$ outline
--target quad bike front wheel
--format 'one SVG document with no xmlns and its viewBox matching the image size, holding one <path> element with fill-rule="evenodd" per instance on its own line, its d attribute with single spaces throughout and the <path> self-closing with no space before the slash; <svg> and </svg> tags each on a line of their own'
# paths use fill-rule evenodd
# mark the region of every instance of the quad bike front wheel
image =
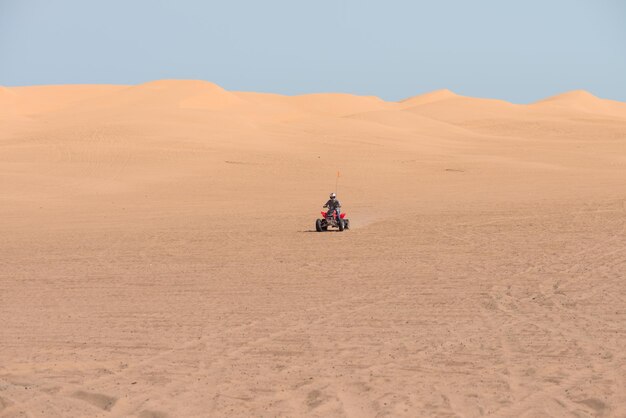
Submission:
<svg viewBox="0 0 626 418">
<path fill-rule="evenodd" d="M 343 231 L 345 227 L 345 223 L 343 219 L 338 219 L 337 222 L 339 230 L 339 231 Z"/>
<path fill-rule="evenodd" d="M 318 232 L 322 232 L 324 229 L 322 225 L 322 221 L 321 219 L 317 219 L 315 224 L 317 233 Z"/>
<path fill-rule="evenodd" d="M 344 219 L 344 229 L 349 230 L 350 228 L 350 223 L 349 219 Z"/>
</svg>

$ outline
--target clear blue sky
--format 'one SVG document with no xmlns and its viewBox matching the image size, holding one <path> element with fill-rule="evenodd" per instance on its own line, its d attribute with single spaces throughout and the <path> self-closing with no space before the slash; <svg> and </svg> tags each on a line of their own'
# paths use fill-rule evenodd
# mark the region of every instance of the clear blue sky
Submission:
<svg viewBox="0 0 626 418">
<path fill-rule="evenodd" d="M 334 91 L 378 96 L 394 100 L 445 87 L 464 95 L 501 98 L 522 104 L 571 89 L 586 89 L 599 96 L 626 101 L 626 1 L 618 0 L 412 0 L 222 0 L 218 1 L 100 0 L 0 0 L 0 85 L 91 83 L 134 84 L 162 78 L 185 78 L 210 80 L 228 89 L 293 94 Z"/>
</svg>

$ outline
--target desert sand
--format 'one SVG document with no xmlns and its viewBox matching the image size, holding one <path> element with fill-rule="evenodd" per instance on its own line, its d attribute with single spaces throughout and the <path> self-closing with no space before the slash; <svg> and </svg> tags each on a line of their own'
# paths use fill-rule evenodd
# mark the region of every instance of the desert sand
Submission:
<svg viewBox="0 0 626 418">
<path fill-rule="evenodd" d="M 393 103 L 376 98 L 333 93 L 296 96 L 227 91 L 210 82 L 165 80 L 133 86 L 88 85 L 0 87 L 0 417 L 373 416 L 495 416 L 499 417 L 626 416 L 626 104 L 598 98 L 584 91 L 570 92 L 526 105 L 462 96 L 443 90 Z M 350 231 L 317 233 L 313 224 L 334 185 L 337 169 L 341 172 L 337 194 L 353 226 Z"/>
</svg>

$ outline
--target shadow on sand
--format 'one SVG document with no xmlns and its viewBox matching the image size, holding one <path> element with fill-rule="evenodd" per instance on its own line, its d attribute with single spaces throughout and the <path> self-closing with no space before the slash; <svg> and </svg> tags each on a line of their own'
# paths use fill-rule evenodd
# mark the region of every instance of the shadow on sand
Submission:
<svg viewBox="0 0 626 418">
<path fill-rule="evenodd" d="M 304 233 L 318 233 L 318 231 L 314 230 L 303 230 L 297 232 Z M 329 230 L 321 232 L 324 233 L 331 233 L 335 232 L 335 233 L 339 232 L 343 232 L 336 229 L 332 230 Z"/>
</svg>

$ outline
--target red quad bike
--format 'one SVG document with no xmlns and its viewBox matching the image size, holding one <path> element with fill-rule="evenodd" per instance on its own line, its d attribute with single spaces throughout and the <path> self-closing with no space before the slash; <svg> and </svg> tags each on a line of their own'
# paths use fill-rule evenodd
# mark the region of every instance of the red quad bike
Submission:
<svg viewBox="0 0 626 418">
<path fill-rule="evenodd" d="M 315 224 L 316 226 L 316 231 L 319 232 L 327 231 L 329 227 L 338 228 L 341 232 L 345 229 L 349 229 L 350 221 L 345 218 L 345 213 L 340 214 L 339 218 L 337 218 L 336 211 L 332 210 L 332 215 L 327 213 L 326 211 L 321 211 L 322 219 L 317 219 Z"/>
</svg>

